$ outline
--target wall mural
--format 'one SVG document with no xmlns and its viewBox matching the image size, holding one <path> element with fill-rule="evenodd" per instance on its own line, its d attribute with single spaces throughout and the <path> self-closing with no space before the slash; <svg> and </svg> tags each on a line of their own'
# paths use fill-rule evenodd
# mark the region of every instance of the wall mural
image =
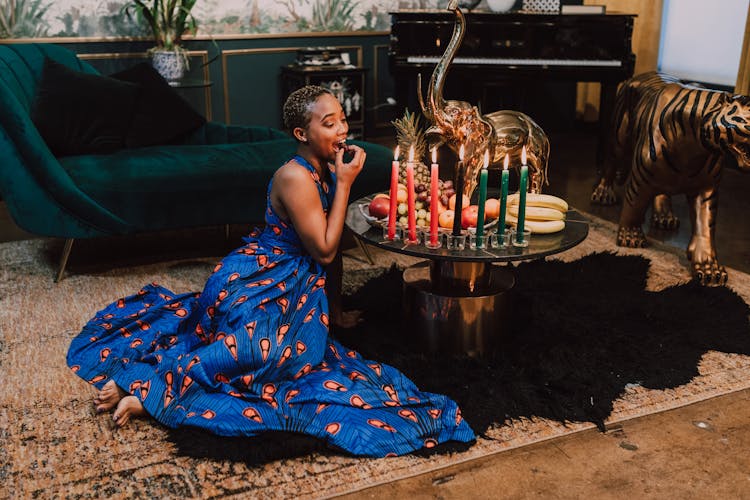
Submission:
<svg viewBox="0 0 750 500">
<path fill-rule="evenodd" d="M 283 34 L 288 33 L 312 32 L 386 31 L 390 29 L 389 11 L 400 9 L 444 7 L 448 0 L 199 0 L 192 11 L 199 26 L 199 35 Z M 82 0 L 0 0 L 0 38 L 75 37 L 129 37 L 148 36 L 147 30 L 135 20 L 124 14 L 123 7 L 131 2 L 124 0 L 98 1 Z M 152 0 L 145 0 L 149 5 Z"/>
</svg>

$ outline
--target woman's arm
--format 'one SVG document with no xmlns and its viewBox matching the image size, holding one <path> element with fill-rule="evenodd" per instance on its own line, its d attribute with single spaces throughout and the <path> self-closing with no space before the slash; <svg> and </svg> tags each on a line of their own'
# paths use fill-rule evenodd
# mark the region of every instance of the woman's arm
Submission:
<svg viewBox="0 0 750 500">
<path fill-rule="evenodd" d="M 346 148 L 355 154 L 349 163 L 343 162 L 344 148 L 337 152 L 335 163 L 336 183 L 336 191 L 327 215 L 323 210 L 316 185 L 307 171 L 301 168 L 291 168 L 288 164 L 277 172 L 272 191 L 277 189 L 276 196 L 283 206 L 283 210 L 294 227 L 306 249 L 315 260 L 323 265 L 329 265 L 336 256 L 343 229 L 351 186 L 364 165 L 365 153 L 363 149 L 357 146 L 351 145 Z"/>
</svg>

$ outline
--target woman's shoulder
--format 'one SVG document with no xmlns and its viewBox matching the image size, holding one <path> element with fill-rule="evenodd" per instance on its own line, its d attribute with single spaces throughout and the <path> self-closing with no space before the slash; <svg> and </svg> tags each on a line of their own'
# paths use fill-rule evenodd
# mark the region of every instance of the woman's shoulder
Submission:
<svg viewBox="0 0 750 500">
<path fill-rule="evenodd" d="M 295 158 L 291 158 L 277 169 L 275 175 L 294 176 L 301 175 L 305 175 L 309 176 L 310 172 L 308 168 Z"/>
<path fill-rule="evenodd" d="M 313 176 L 316 175 L 294 159 L 291 159 L 277 169 L 274 175 L 274 183 L 280 183 L 283 185 L 293 184 L 294 185 L 307 184 L 309 183 L 314 184 Z"/>
</svg>

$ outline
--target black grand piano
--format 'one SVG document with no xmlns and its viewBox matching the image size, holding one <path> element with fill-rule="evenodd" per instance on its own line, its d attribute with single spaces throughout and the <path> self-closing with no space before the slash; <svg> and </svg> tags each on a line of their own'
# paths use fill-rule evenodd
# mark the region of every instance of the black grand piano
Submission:
<svg viewBox="0 0 750 500">
<path fill-rule="evenodd" d="M 527 113 L 545 126 L 536 115 L 534 105 L 550 100 L 554 104 L 554 82 L 567 82 L 575 106 L 574 82 L 599 82 L 601 86 L 600 109 L 600 137 L 597 164 L 603 160 L 603 147 L 611 117 L 617 85 L 633 75 L 635 58 L 630 46 L 635 15 L 614 13 L 600 14 L 577 14 L 497 13 L 475 11 L 465 14 L 467 23 L 465 37 L 448 74 L 444 93 L 445 99 L 461 99 L 479 105 L 484 113 L 502 109 L 515 109 Z M 389 53 L 389 63 L 398 102 L 412 110 L 419 109 L 416 91 L 416 74 L 421 73 L 425 88 L 439 58 L 443 53 L 453 31 L 455 17 L 452 12 L 429 10 L 403 10 L 391 13 L 391 35 Z"/>
</svg>

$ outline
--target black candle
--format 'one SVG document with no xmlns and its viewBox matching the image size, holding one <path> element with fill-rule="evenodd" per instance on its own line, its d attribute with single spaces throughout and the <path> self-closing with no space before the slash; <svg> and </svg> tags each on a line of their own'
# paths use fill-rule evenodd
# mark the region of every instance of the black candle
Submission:
<svg viewBox="0 0 750 500">
<path fill-rule="evenodd" d="M 454 217 L 453 230 L 452 234 L 458 237 L 461 233 L 461 226 L 464 184 L 465 170 L 463 161 L 459 160 L 456 172 L 456 178 L 454 182 L 455 188 L 455 196 Z"/>
</svg>

